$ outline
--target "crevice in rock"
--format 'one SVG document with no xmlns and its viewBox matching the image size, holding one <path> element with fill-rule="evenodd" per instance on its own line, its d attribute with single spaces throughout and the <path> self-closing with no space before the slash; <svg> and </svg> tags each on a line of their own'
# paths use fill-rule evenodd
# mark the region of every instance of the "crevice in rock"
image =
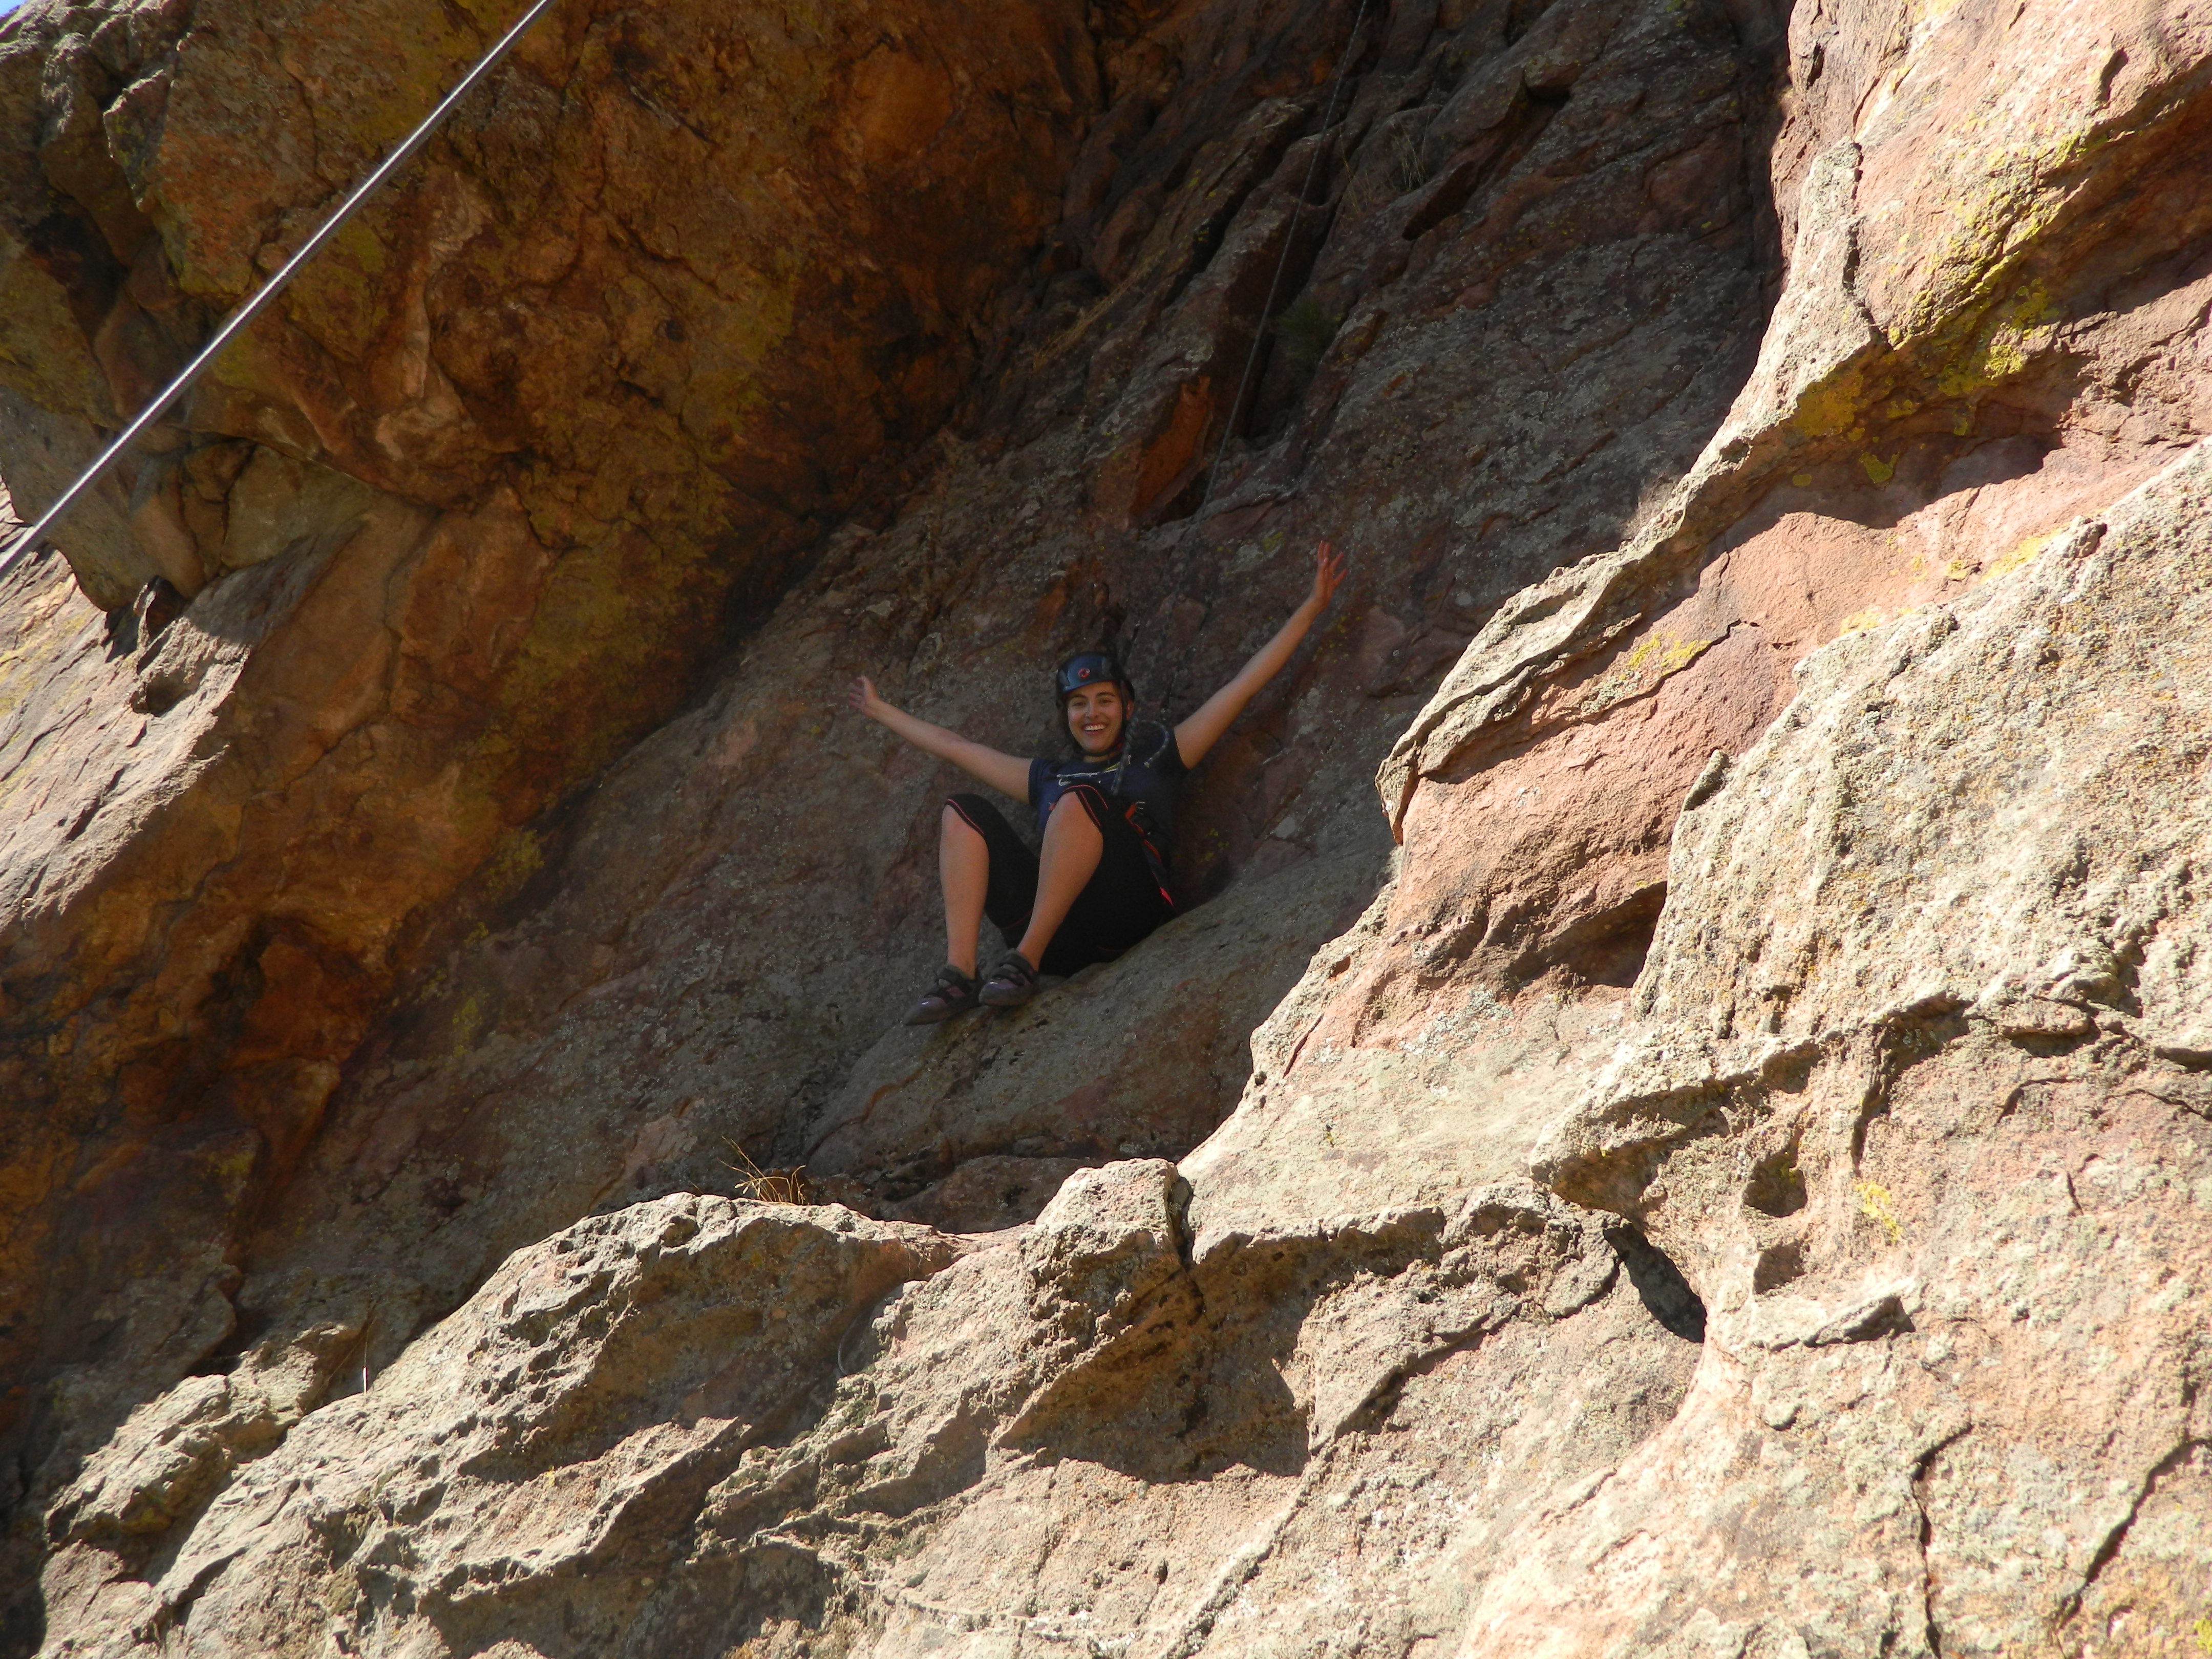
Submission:
<svg viewBox="0 0 2212 1659">
<path fill-rule="evenodd" d="M 1431 185 L 1425 199 L 1409 215 L 1400 235 L 1404 241 L 1413 242 L 1462 212 L 1480 191 L 1513 170 L 1529 153 L 1571 95 L 1568 88 L 1522 88 L 1505 120 L 1449 163 Z"/>
<path fill-rule="evenodd" d="M 1744 1195 L 1745 1205 L 1767 1218 L 1781 1218 L 1802 1212 L 1808 1201 L 1807 1186 L 1799 1166 L 1800 1139 L 1793 1135 L 1787 1143 L 1754 1164 Z"/>
<path fill-rule="evenodd" d="M 2143 1507 L 2156 1491 L 2161 1480 L 2187 1462 L 2200 1447 L 2211 1443 L 2191 1436 L 2181 1440 L 2148 1472 L 2133 1495 L 2127 1512 L 2100 1542 L 2084 1571 L 2081 1583 L 2063 1598 L 2058 1617 L 2061 1622 L 2077 1614 L 2082 1601 L 2104 1571 L 2118 1555 Z M 2193 1390 L 2187 1390 L 2184 1406 L 2193 1403 Z"/>
<path fill-rule="evenodd" d="M 1650 951 L 1667 897 L 1667 884 L 1661 880 L 1637 890 L 1620 902 L 1579 918 L 1513 963 L 1507 971 L 1511 979 L 1524 987 L 1550 971 L 1562 971 L 1577 983 L 1604 985 L 1624 989 L 1634 985 Z"/>
<path fill-rule="evenodd" d="M 1972 1429 L 1964 1425 L 1926 1449 L 1915 1464 L 1908 1483 L 1917 1520 L 1917 1537 L 1921 1565 L 1923 1621 L 1926 1640 L 1934 1659 L 1943 1659 L 1942 1638 L 1936 1613 L 1936 1586 L 1929 1562 L 1933 1539 L 1933 1521 L 1927 1497 L 1929 1475 L 1936 1459 L 1948 1449 L 1966 1437 Z"/>
<path fill-rule="evenodd" d="M 1790 1240 L 1769 1246 L 1761 1251 L 1753 1269 L 1752 1288 L 1754 1295 L 1766 1294 L 1802 1277 L 1806 1270 L 1802 1241 Z"/>
<path fill-rule="evenodd" d="M 1706 1308 L 1674 1261 L 1650 1241 L 1639 1227 L 1620 1223 L 1604 1229 L 1605 1240 L 1619 1258 L 1646 1310 L 1668 1333 L 1686 1341 L 1703 1344 L 1706 1333 Z"/>
<path fill-rule="evenodd" d="M 1508 46 L 1517 42 L 1551 9 L 1556 0 L 1510 0 L 1504 26 L 1503 37 Z"/>
<path fill-rule="evenodd" d="M 1909 1070 L 1931 1058 L 1967 1032 L 1961 1006 L 1954 996 L 1944 992 L 1884 1018 L 1863 1041 L 1862 1084 L 1849 1139 L 1850 1168 L 1855 1174 L 1864 1162 L 1869 1138 L 1875 1122 L 1888 1117 L 1897 1084 Z"/>
</svg>

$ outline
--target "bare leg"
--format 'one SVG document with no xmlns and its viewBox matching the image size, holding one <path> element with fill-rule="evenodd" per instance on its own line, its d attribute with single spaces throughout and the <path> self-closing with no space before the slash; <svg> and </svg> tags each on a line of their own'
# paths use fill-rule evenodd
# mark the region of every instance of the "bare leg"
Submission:
<svg viewBox="0 0 2212 1659">
<path fill-rule="evenodd" d="M 940 878 L 947 931 L 947 963 L 973 978 L 977 966 L 978 934 L 984 911 L 988 878 L 988 850 L 983 837 L 950 804 L 943 809 L 940 823 Z"/>
<path fill-rule="evenodd" d="M 1041 966 L 1042 957 L 1072 905 L 1096 871 L 1103 854 L 1103 836 L 1081 801 L 1072 794 L 1063 797 L 1051 812 L 1042 840 L 1037 888 L 1030 921 L 1018 950 L 1033 968 Z"/>
</svg>

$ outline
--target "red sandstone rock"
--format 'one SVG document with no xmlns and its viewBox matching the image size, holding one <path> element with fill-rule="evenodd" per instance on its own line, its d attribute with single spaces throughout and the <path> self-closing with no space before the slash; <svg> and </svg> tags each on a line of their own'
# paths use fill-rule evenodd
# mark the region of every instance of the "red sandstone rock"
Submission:
<svg viewBox="0 0 2212 1659">
<path fill-rule="evenodd" d="M 143 1364 L 175 1377 L 231 1328 L 226 1244 L 316 1143 L 330 1093 L 414 951 L 472 869 L 516 869 L 515 834 L 678 706 L 741 593 L 771 591 L 823 526 L 868 492 L 868 472 L 951 410 L 993 294 L 1049 225 L 1073 134 L 1097 88 L 1073 13 L 1046 3 L 1006 12 L 979 33 L 952 12 L 566 14 L 544 26 L 404 177 L 368 208 L 58 538 L 67 557 L 10 573 L 0 922 L 10 1221 L 0 1252 L 0 1432 L 50 1447 L 146 1394 Z M 44 505 L 120 411 L 134 408 L 487 43 L 488 15 L 204 6 L 129 13 L 26 8 L 0 37 L 0 464 L 26 509 Z M 194 602 L 155 642 L 120 611 L 156 574 Z M 124 1360 L 124 1382 L 41 1397 L 42 1380 L 105 1346 Z"/>
<path fill-rule="evenodd" d="M 1063 132 L 1062 225 L 986 324 L 988 372 L 896 512 L 839 532 L 696 703 L 562 811 L 507 836 L 447 909 L 386 947 L 398 995 L 359 990 L 314 941 L 273 933 L 229 1068 L 167 1129 L 210 1190 L 94 1164 L 95 1238 L 137 1204 L 191 1241 L 189 1264 L 105 1278 L 112 1354 L 64 1377 L 35 1502 L 52 1503 L 44 1607 L 55 1648 L 837 1651 L 1495 1654 L 2185 1653 L 2211 1592 L 2192 1298 L 2204 1269 L 2200 909 L 2203 488 L 2204 408 L 2206 24 L 2191 7 L 1805 5 L 1781 42 L 1758 5 L 1446 3 L 1376 13 L 1331 140 L 1312 133 L 1351 7 L 1100 13 L 1103 118 Z M 1181 858 L 1204 907 L 1121 963 L 1004 1020 L 882 1036 L 935 951 L 928 826 L 944 778 L 830 714 L 855 667 L 933 717 L 1024 747 L 1038 663 L 1118 624 L 1147 698 L 1176 709 L 1271 627 L 1313 533 L 1361 549 L 1346 614 L 1208 768 Z M 576 1273 L 558 1321 L 515 1328 L 504 1288 L 658 1226 L 677 1187 L 721 1182 L 724 1136 L 868 1206 L 963 1231 L 1017 1221 L 1079 1164 L 1031 1227 L 817 1303 L 835 1359 L 725 1328 L 795 1261 L 869 1245 L 836 1211 L 794 1212 L 729 1285 L 630 1318 L 657 1267 Z M 273 580 L 259 565 L 216 582 L 138 670 L 84 641 L 20 730 L 89 732 L 140 688 L 198 679 L 177 712 L 218 734 L 270 648 L 204 626 Z M 790 1382 L 782 1416 L 727 1413 L 635 1356 L 727 1346 Z M 1278 345 L 1207 500 L 1211 459 L 1283 249 L 1310 362 Z M 92 182 L 97 141 L 60 92 L 49 157 L 96 226 L 131 222 Z M 321 1067 L 325 1115 L 223 1116 L 245 1079 Z M 456 1476 L 418 1451 L 465 1440 L 511 1372 L 515 1445 Z M 863 76 L 856 131 L 934 109 L 926 77 Z M 311 1412 L 334 1331 L 390 1378 Z M 525 1377 L 643 1376 L 605 1424 Z M 173 498 L 294 501 L 213 457 Z M 555 751 L 589 766 L 598 710 L 554 686 Z M 177 864 L 176 841 L 134 831 L 82 867 Z M 252 1325 L 236 1371 L 169 1384 L 226 1340 L 234 1304 Z M 470 637 L 428 580 L 398 611 L 433 638 Z M 376 923 L 391 895 L 307 890 L 307 906 Z M 424 283 L 422 317 L 469 337 L 466 296 Z M 56 1116 L 23 1167 L 88 1157 Z M 97 383 L 57 356 L 17 397 Z M 182 907 L 179 937 L 261 910 Z M 487 661 L 472 696 L 544 686 Z M 1237 1033 L 1304 968 L 1255 1036 L 1247 1083 Z M 167 760 L 104 787 L 169 787 Z M 51 651 L 55 602 L 17 636 Z"/>
</svg>

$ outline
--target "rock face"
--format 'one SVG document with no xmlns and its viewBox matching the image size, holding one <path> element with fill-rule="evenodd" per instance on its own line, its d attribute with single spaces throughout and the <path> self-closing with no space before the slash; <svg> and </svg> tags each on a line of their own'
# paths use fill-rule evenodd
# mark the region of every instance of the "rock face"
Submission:
<svg viewBox="0 0 2212 1659">
<path fill-rule="evenodd" d="M 10 1279 L 19 1348 L 16 1645 L 60 1653 L 1483 1655 L 2178 1655 L 2212 1640 L 2212 1433 L 2202 1291 L 2212 1267 L 2212 15 L 2185 3 L 1425 0 L 1388 7 L 1284 3 L 996 18 L 797 19 L 572 19 L 137 472 L 70 554 L 76 585 L 110 607 L 158 571 L 189 605 L 102 623 L 50 565 L 11 578 L 0 732 L 7 817 Z M 1 466 L 27 504 L 140 383 L 383 137 L 364 20 L 301 17 L 294 36 L 199 12 L 35 11 L 0 34 L 0 82 L 29 139 L 9 164 Z M 1118 631 L 1148 705 L 1179 714 L 1273 627 L 1320 533 L 1358 550 L 1340 614 L 1202 775 L 1177 857 L 1191 914 L 1024 1011 L 921 1034 L 890 1024 L 934 958 L 933 803 L 950 777 L 831 711 L 845 676 L 1004 747 L 1033 748 L 1040 663 Z M 626 296 L 690 260 L 714 299 L 625 334 Z M 732 1145 L 836 1204 L 727 1200 Z M 805 204 L 779 263 L 750 219 L 694 204 Z M 551 597 L 570 569 L 619 608 L 592 623 Z M 726 655 L 705 612 L 760 594 Z M 411 663 L 455 701 L 400 713 Z M 716 76 L 780 88 L 737 114 Z"/>
<path fill-rule="evenodd" d="M 528 823 L 677 708 L 730 625 L 954 407 L 998 289 L 1055 221 L 1061 179 L 1098 86 L 1078 9 L 1046 0 L 976 25 L 960 7 L 562 15 L 533 36 L 408 175 L 355 222 L 61 539 L 67 556 L 9 575 L 0 947 L 10 1221 L 0 1279 L 1 1423 L 46 1442 L 173 1381 L 230 1330 L 239 1231 L 314 1145 L 331 1092 L 415 950 L 471 870 L 528 873 Z M 26 513 L 43 506 L 120 411 L 134 408 L 509 20 L 402 4 L 378 13 L 215 4 L 18 10 L 0 46 L 0 465 Z M 159 635 L 131 600 L 155 576 L 191 605 Z M 46 1391 L 46 1380 L 104 1350 L 129 1376 Z"/>
</svg>

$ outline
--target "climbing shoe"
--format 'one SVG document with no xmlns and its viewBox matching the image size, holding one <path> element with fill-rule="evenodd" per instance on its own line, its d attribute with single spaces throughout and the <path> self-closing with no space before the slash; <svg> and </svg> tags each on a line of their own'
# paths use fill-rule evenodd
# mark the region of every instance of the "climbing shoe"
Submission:
<svg viewBox="0 0 2212 1659">
<path fill-rule="evenodd" d="M 905 1019 L 906 1025 L 927 1025 L 941 1022 L 978 1006 L 978 981 L 949 963 L 939 969 L 933 986 L 925 993 Z"/>
<path fill-rule="evenodd" d="M 1009 951 L 998 963 L 981 989 L 980 999 L 986 1006 L 1011 1007 L 1023 1005 L 1033 998 L 1040 988 L 1037 970 L 1018 951 Z"/>
</svg>

